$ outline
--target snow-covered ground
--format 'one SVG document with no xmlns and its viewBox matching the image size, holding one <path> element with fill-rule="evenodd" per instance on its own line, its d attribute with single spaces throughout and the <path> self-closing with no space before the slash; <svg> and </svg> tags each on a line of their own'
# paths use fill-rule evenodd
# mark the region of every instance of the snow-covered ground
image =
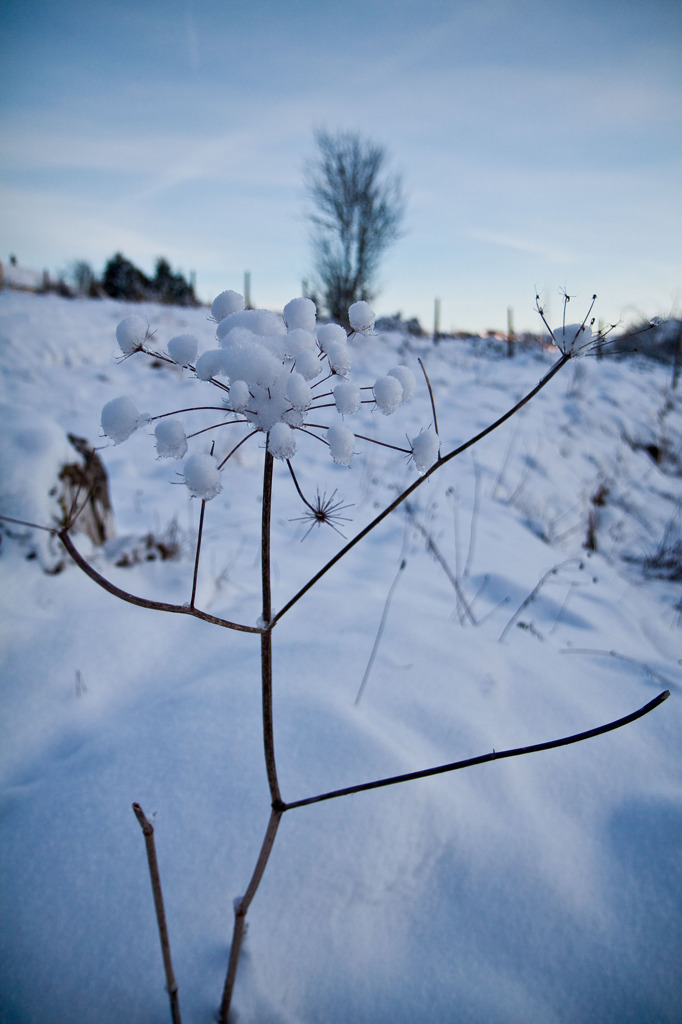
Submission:
<svg viewBox="0 0 682 1024">
<path fill-rule="evenodd" d="M 288 802 L 330 789 L 579 732 L 628 714 L 667 688 L 672 697 L 643 720 L 585 743 L 293 810 L 284 815 L 270 863 L 251 909 L 232 1010 L 240 1024 L 415 1024 L 574 1024 L 679 1022 L 682 1011 L 682 761 L 680 757 L 682 402 L 669 388 L 670 368 L 636 358 L 572 361 L 518 416 L 442 470 L 319 582 L 274 628 L 275 730 L 282 796 Z M 151 1024 L 170 1020 L 142 835 L 130 807 L 134 800 L 153 816 L 184 1024 L 210 1024 L 219 1004 L 232 926 L 232 902 L 246 888 L 268 819 L 269 799 L 261 746 L 258 637 L 118 602 L 70 564 L 55 573 L 64 556 L 47 534 L 1 540 L 0 1021 Z M 128 591 L 181 604 L 189 599 L 199 501 L 190 498 L 173 460 L 156 460 L 151 426 L 115 447 L 99 435 L 101 406 L 122 394 L 151 414 L 206 402 L 208 386 L 138 355 L 117 361 L 116 324 L 131 311 L 147 317 L 160 350 L 176 334 L 193 331 L 206 349 L 216 345 L 206 311 L 27 295 L 0 292 L 1 512 L 48 523 L 68 431 L 98 445 L 110 477 L 117 537 L 102 550 L 77 534 L 77 543 L 104 575 Z M 430 342 L 390 335 L 353 341 L 353 379 L 366 384 L 401 361 L 416 370 L 417 394 L 390 418 L 370 411 L 353 429 L 403 447 L 432 417 L 417 358 L 423 358 L 433 389 L 445 452 L 502 414 L 543 376 L 557 354 L 529 350 L 510 360 L 484 342 Z M 197 604 L 214 614 L 255 624 L 260 613 L 258 555 L 263 447 L 255 437 L 227 465 L 221 494 L 208 504 Z M 303 493 L 326 492 L 351 505 L 338 527 L 349 538 L 417 474 L 402 453 L 360 442 L 350 470 L 333 464 L 324 445 L 303 435 L 294 462 Z M 274 488 L 273 605 L 279 609 L 343 542 L 332 529 L 309 527 L 285 464 L 277 463 Z M 131 561 L 149 533 L 181 541 L 181 558 Z M 384 615 L 384 628 L 359 704 L 355 700 Z M 665 548 L 677 563 L 677 580 L 662 578 Z"/>
</svg>

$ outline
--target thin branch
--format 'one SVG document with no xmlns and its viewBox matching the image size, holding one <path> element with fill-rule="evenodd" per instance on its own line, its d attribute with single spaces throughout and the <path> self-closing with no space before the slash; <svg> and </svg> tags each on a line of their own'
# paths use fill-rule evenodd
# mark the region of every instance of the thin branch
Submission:
<svg viewBox="0 0 682 1024">
<path fill-rule="evenodd" d="M 551 749 L 583 741 L 622 727 L 644 716 L 661 704 L 670 696 L 670 691 L 666 690 L 638 710 L 622 718 L 590 730 L 559 739 L 524 747 L 486 754 L 428 769 L 396 776 L 337 790 L 285 804 L 284 809 L 288 810 L 348 795 L 450 772 L 496 760 L 524 755 Z"/>
<path fill-rule="evenodd" d="M 428 550 L 432 553 L 443 569 L 448 579 L 451 583 L 456 593 L 458 600 L 472 625 L 476 626 L 477 622 L 465 597 L 458 577 L 452 571 L 447 561 L 437 546 L 432 536 L 416 517 L 413 507 L 408 502 L 405 508 L 412 523 L 425 539 Z"/>
<path fill-rule="evenodd" d="M 202 500 L 197 538 L 197 542 L 195 555 L 193 576 L 192 589 L 190 601 L 190 607 L 194 609 L 197 587 L 199 563 L 204 522 L 205 512 L 206 500 Z"/>
<path fill-rule="evenodd" d="M 475 444 L 503 424 L 545 387 L 556 374 L 571 358 L 571 354 L 563 353 L 535 387 L 510 409 L 489 426 L 446 455 L 438 458 L 428 470 L 404 491 L 338 552 L 276 613 L 271 622 L 272 626 L 295 604 L 340 560 L 357 544 L 372 531 L 408 497 L 445 464 Z"/>
<path fill-rule="evenodd" d="M 144 834 L 145 843 L 150 875 L 163 960 L 166 979 L 166 986 L 169 997 L 173 1024 L 181 1024 L 181 1020 L 178 991 L 178 987 L 174 976 L 168 932 L 163 900 L 160 877 L 155 848 L 153 825 L 146 817 L 139 803 L 133 803 L 132 808 Z"/>
<path fill-rule="evenodd" d="M 216 625 L 244 632 L 262 634 L 265 630 L 260 626 L 250 626 L 218 617 L 187 605 L 177 605 L 143 598 L 121 589 L 100 574 L 80 553 L 71 540 L 67 530 L 59 530 L 54 532 L 76 564 L 95 582 L 101 587 L 120 599 L 140 607 L 174 613 L 190 615 Z"/>
<path fill-rule="evenodd" d="M 602 649 L 580 648 L 562 648 L 560 653 L 565 654 L 576 654 L 606 656 L 616 659 L 643 669 L 650 678 L 658 683 L 677 690 L 680 688 L 678 683 L 674 683 L 661 674 L 652 669 L 645 663 L 630 656 L 624 655 L 614 649 L 606 650 Z"/>
<path fill-rule="evenodd" d="M 474 468 L 474 495 L 472 509 L 468 551 L 462 576 L 462 578 L 467 578 L 470 572 L 472 563 L 476 536 L 476 527 L 478 519 L 480 495 L 480 474 L 478 466 L 474 457 L 472 457 Z"/>
<path fill-rule="evenodd" d="M 267 777 L 273 803 L 279 803 L 281 799 L 276 768 L 274 740 L 272 650 L 272 631 L 270 627 L 270 621 L 272 613 L 271 594 L 271 575 L 270 552 L 271 530 L 272 489 L 274 459 L 271 453 L 266 450 L 264 464 L 262 510 L 261 555 L 262 594 L 262 615 L 261 620 L 264 628 L 261 637 L 261 671 L 262 693 L 263 737 Z"/>
<path fill-rule="evenodd" d="M 258 432 L 258 430 L 254 430 L 249 433 L 236 444 L 225 457 L 218 466 L 218 470 L 222 469 L 230 458 L 234 455 L 239 448 Z M 239 420 L 234 422 L 240 422 Z"/>
<path fill-rule="evenodd" d="M 316 512 L 315 508 L 305 497 L 301 489 L 296 476 L 290 459 L 287 459 L 286 461 L 294 484 L 297 492 L 303 502 L 313 514 Z"/>
<path fill-rule="evenodd" d="M 560 569 L 576 560 L 571 558 L 552 567 L 543 574 L 536 585 L 519 606 L 507 623 L 499 637 L 498 642 L 502 642 L 510 629 L 524 609 L 530 605 L 535 598 L 546 581 L 552 576 L 556 575 Z"/>
<path fill-rule="evenodd" d="M 419 357 L 418 361 L 425 379 L 429 393 L 433 415 L 434 429 L 436 434 L 439 435 L 437 417 L 434 398 L 431 384 L 428 375 L 421 357 Z"/>
<path fill-rule="evenodd" d="M 407 564 L 405 559 L 403 559 L 389 589 L 386 599 L 380 622 L 370 656 L 357 694 L 354 703 L 356 707 L 359 704 L 372 668 L 387 619 L 390 605 L 392 598 L 400 577 Z"/>
<path fill-rule="evenodd" d="M 42 525 L 16 518 L 4 515 L 0 515 L 0 521 L 7 522 L 27 527 L 33 529 L 41 530 L 49 533 L 52 535 L 59 535 L 59 530 L 55 527 L 51 527 Z"/>
</svg>

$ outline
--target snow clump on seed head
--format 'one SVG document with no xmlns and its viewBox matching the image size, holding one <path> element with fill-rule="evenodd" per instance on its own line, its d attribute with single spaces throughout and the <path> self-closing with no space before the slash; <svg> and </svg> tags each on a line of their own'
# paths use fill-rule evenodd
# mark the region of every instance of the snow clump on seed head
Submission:
<svg viewBox="0 0 682 1024">
<path fill-rule="evenodd" d="M 358 301 L 350 306 L 348 311 L 349 321 L 352 328 L 355 333 L 366 335 L 372 333 L 375 321 L 375 314 L 366 301 Z"/>
<path fill-rule="evenodd" d="M 342 380 L 334 387 L 333 391 L 336 407 L 341 416 L 355 413 L 359 409 L 361 402 L 361 395 L 360 388 L 354 383 L 346 380 Z"/>
<path fill-rule="evenodd" d="M 243 296 L 235 291 L 227 290 L 219 294 L 213 301 L 211 308 L 211 315 L 213 319 L 219 322 L 225 319 L 230 314 L 244 310 L 245 306 L 245 302 Z"/>
<path fill-rule="evenodd" d="M 123 354 L 127 356 L 132 354 L 142 348 L 149 335 L 149 330 L 147 322 L 137 314 L 131 314 L 119 323 L 116 330 L 116 338 L 119 346 Z"/>
<path fill-rule="evenodd" d="M 349 467 L 354 453 L 355 435 L 348 427 L 341 423 L 337 423 L 330 427 L 327 433 L 327 439 L 333 461 L 337 464 L 345 467 Z"/>
<path fill-rule="evenodd" d="M 210 500 L 222 491 L 222 485 L 217 462 L 214 456 L 208 453 L 197 453 L 188 457 L 183 466 L 184 481 L 191 495 L 204 500 Z"/>
<path fill-rule="evenodd" d="M 296 450 L 296 441 L 293 429 L 285 423 L 280 421 L 274 424 L 268 435 L 268 440 L 267 444 L 268 450 L 273 457 L 282 460 L 286 460 L 292 458 Z"/>
<path fill-rule="evenodd" d="M 592 331 L 590 326 L 583 324 L 569 324 L 553 331 L 555 343 L 562 353 L 568 355 L 573 354 L 582 349 L 590 345 L 592 341 Z"/>
<path fill-rule="evenodd" d="M 155 428 L 156 446 L 158 458 L 164 458 L 171 457 L 177 459 L 183 458 L 187 452 L 188 446 L 186 435 L 182 423 L 176 419 L 161 419 Z"/>
<path fill-rule="evenodd" d="M 149 416 L 139 412 L 129 397 L 120 397 L 107 402 L 101 412 L 101 424 L 104 434 L 116 444 L 123 442 L 129 437 L 141 426 L 149 421 Z"/>
<path fill-rule="evenodd" d="M 316 323 L 316 309 L 315 304 L 310 298 L 295 298 L 286 304 L 283 311 L 283 319 L 289 331 L 298 328 L 308 331 L 314 331 Z"/>
<path fill-rule="evenodd" d="M 401 404 L 403 404 L 412 397 L 416 388 L 416 383 L 414 375 L 407 366 L 401 365 L 391 369 L 388 373 L 388 377 L 395 377 L 400 383 L 402 387 L 402 395 Z"/>
<path fill-rule="evenodd" d="M 328 323 L 319 327 L 317 333 L 318 341 L 322 352 L 326 354 L 329 344 L 336 342 L 345 344 L 347 339 L 346 332 L 342 326 L 334 323 Z"/>
<path fill-rule="evenodd" d="M 386 375 L 378 378 L 374 385 L 373 391 L 377 406 L 384 415 L 390 415 L 398 409 L 403 401 L 403 388 L 399 379 L 395 376 Z"/>
<path fill-rule="evenodd" d="M 419 473 L 423 475 L 433 464 L 438 457 L 439 449 L 439 439 L 437 434 L 428 430 L 422 430 L 419 435 L 411 440 L 412 457 Z"/>
<path fill-rule="evenodd" d="M 196 359 L 198 348 L 198 342 L 195 336 L 191 334 L 183 334 L 174 337 L 169 341 L 167 347 L 170 358 L 177 364 L 181 366 L 188 366 L 193 363 Z"/>
</svg>

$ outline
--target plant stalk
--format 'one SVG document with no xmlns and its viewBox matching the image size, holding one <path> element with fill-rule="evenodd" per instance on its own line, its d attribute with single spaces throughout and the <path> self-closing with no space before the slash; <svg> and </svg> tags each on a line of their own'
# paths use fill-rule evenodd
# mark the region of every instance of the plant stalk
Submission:
<svg viewBox="0 0 682 1024">
<path fill-rule="evenodd" d="M 133 803 L 132 808 L 142 829 L 144 836 L 160 940 L 166 980 L 166 985 L 169 998 L 173 1024 L 182 1024 L 180 1012 L 178 989 L 173 970 L 170 946 L 161 887 L 160 876 L 155 848 L 154 833 L 153 825 L 146 817 L 139 803 Z"/>
<path fill-rule="evenodd" d="M 246 914 L 259 885 L 272 850 L 283 809 L 273 807 L 259 855 L 251 880 L 244 895 L 235 905 L 233 935 L 219 1018 L 220 1024 L 227 1024 L 245 928 Z"/>
<path fill-rule="evenodd" d="M 244 934 L 246 914 L 259 885 L 270 855 L 284 808 L 280 793 L 276 769 L 272 693 L 272 650 L 271 551 L 270 541 L 271 533 L 272 487 L 274 458 L 266 449 L 264 468 L 262 502 L 261 560 L 262 598 L 261 668 L 262 698 L 263 739 L 266 770 L 272 803 L 272 810 L 257 862 L 251 880 L 243 897 L 236 903 L 232 941 L 219 1018 L 222 1024 L 227 1024 Z"/>
</svg>

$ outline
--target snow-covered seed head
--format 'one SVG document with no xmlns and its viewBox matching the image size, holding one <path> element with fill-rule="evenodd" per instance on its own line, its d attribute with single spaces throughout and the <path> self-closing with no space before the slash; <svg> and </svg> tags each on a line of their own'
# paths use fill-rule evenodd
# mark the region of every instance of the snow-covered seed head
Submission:
<svg viewBox="0 0 682 1024">
<path fill-rule="evenodd" d="M 274 424 L 268 435 L 268 440 L 267 444 L 268 450 L 273 457 L 282 460 L 290 459 L 295 454 L 296 448 L 296 441 L 294 431 L 289 425 L 280 421 Z"/>
<path fill-rule="evenodd" d="M 411 445 L 412 457 L 416 467 L 420 474 L 424 473 L 431 467 L 438 457 L 439 451 L 439 439 L 437 434 L 429 430 L 422 430 L 418 435 L 410 441 Z"/>
<path fill-rule="evenodd" d="M 295 298 L 286 304 L 283 311 L 283 318 L 286 325 L 289 330 L 300 329 L 307 331 L 314 331 L 316 322 L 316 309 L 315 304 L 310 298 Z"/>
<path fill-rule="evenodd" d="M 101 424 L 104 434 L 117 444 L 121 443 L 129 437 L 140 427 L 149 421 L 149 416 L 139 412 L 129 397 L 120 397 L 107 402 L 101 412 Z"/>
<path fill-rule="evenodd" d="M 341 415 L 349 415 L 355 413 L 359 409 L 361 402 L 361 392 L 359 387 L 354 383 L 346 380 L 342 380 L 334 387 L 333 391 L 336 407 L 338 411 Z"/>
<path fill-rule="evenodd" d="M 310 387 L 303 375 L 296 371 L 293 371 L 286 380 L 285 395 L 294 409 L 304 411 L 310 406 L 312 399 L 312 395 Z"/>
<path fill-rule="evenodd" d="M 333 461 L 337 464 L 346 467 L 350 466 L 354 451 L 355 437 L 352 431 L 342 423 L 336 423 L 331 426 L 327 432 L 327 439 Z"/>
<path fill-rule="evenodd" d="M 344 341 L 332 341 L 328 343 L 326 353 L 331 368 L 333 372 L 343 377 L 347 376 L 351 368 L 351 362 L 350 351 L 344 337 Z"/>
<path fill-rule="evenodd" d="M 399 379 L 395 376 L 388 375 L 377 378 L 373 390 L 376 404 L 380 411 L 385 415 L 390 415 L 398 409 L 403 401 L 403 388 Z"/>
<path fill-rule="evenodd" d="M 182 334 L 171 338 L 167 347 L 170 358 L 176 363 L 181 366 L 188 366 L 193 363 L 196 359 L 198 348 L 198 342 L 196 337 L 191 334 Z"/>
<path fill-rule="evenodd" d="M 224 349 L 213 349 L 205 351 L 197 360 L 195 369 L 197 377 L 203 381 L 207 381 L 214 377 L 227 374 L 225 355 Z"/>
<path fill-rule="evenodd" d="M 373 331 L 375 320 L 375 314 L 366 301 L 358 301 L 350 306 L 348 312 L 349 322 L 354 332 L 365 335 L 369 334 Z"/>
<path fill-rule="evenodd" d="M 243 413 L 246 409 L 250 399 L 250 391 L 246 382 L 242 380 L 233 380 L 230 385 L 229 406 L 232 412 Z"/>
<path fill-rule="evenodd" d="M 592 341 L 592 331 L 590 326 L 581 324 L 573 324 L 569 325 L 565 325 L 553 331 L 555 343 L 562 353 L 569 355 L 574 353 L 590 345 Z"/>
<path fill-rule="evenodd" d="M 312 380 L 319 375 L 321 368 L 321 363 L 317 352 L 314 348 L 313 350 L 305 350 L 295 357 L 295 368 L 307 381 Z"/>
<path fill-rule="evenodd" d="M 345 344 L 347 339 L 346 332 L 342 326 L 334 323 L 329 323 L 319 327 L 317 331 L 318 340 L 321 350 L 326 353 L 328 345 L 333 342 L 340 342 Z"/>
<path fill-rule="evenodd" d="M 416 388 L 416 383 L 414 375 L 407 366 L 401 365 L 392 369 L 388 372 L 388 376 L 394 377 L 399 381 L 402 386 L 402 404 L 409 400 L 413 395 Z"/>
<path fill-rule="evenodd" d="M 116 338 L 119 346 L 123 354 L 127 356 L 142 348 L 148 336 L 148 324 L 143 318 L 136 314 L 131 314 L 119 323 L 116 330 Z"/>
<path fill-rule="evenodd" d="M 174 419 L 162 419 L 157 423 L 155 430 L 157 454 L 159 458 L 171 457 L 177 459 L 183 458 L 187 451 L 188 445 L 184 427 L 180 420 Z"/>
<path fill-rule="evenodd" d="M 306 351 L 311 351 L 315 349 L 316 340 L 314 332 L 303 328 L 294 328 L 289 330 L 286 336 L 283 340 L 284 351 L 285 355 L 294 358 Z"/>
<path fill-rule="evenodd" d="M 222 485 L 217 462 L 214 456 L 208 453 L 197 453 L 188 457 L 183 464 L 183 471 L 184 481 L 191 495 L 204 500 L 210 500 L 222 491 Z"/>
<path fill-rule="evenodd" d="M 235 291 L 227 290 L 218 295 L 213 301 L 211 308 L 211 316 L 218 322 L 222 321 L 231 314 L 245 309 L 245 302 L 243 296 Z"/>
</svg>

